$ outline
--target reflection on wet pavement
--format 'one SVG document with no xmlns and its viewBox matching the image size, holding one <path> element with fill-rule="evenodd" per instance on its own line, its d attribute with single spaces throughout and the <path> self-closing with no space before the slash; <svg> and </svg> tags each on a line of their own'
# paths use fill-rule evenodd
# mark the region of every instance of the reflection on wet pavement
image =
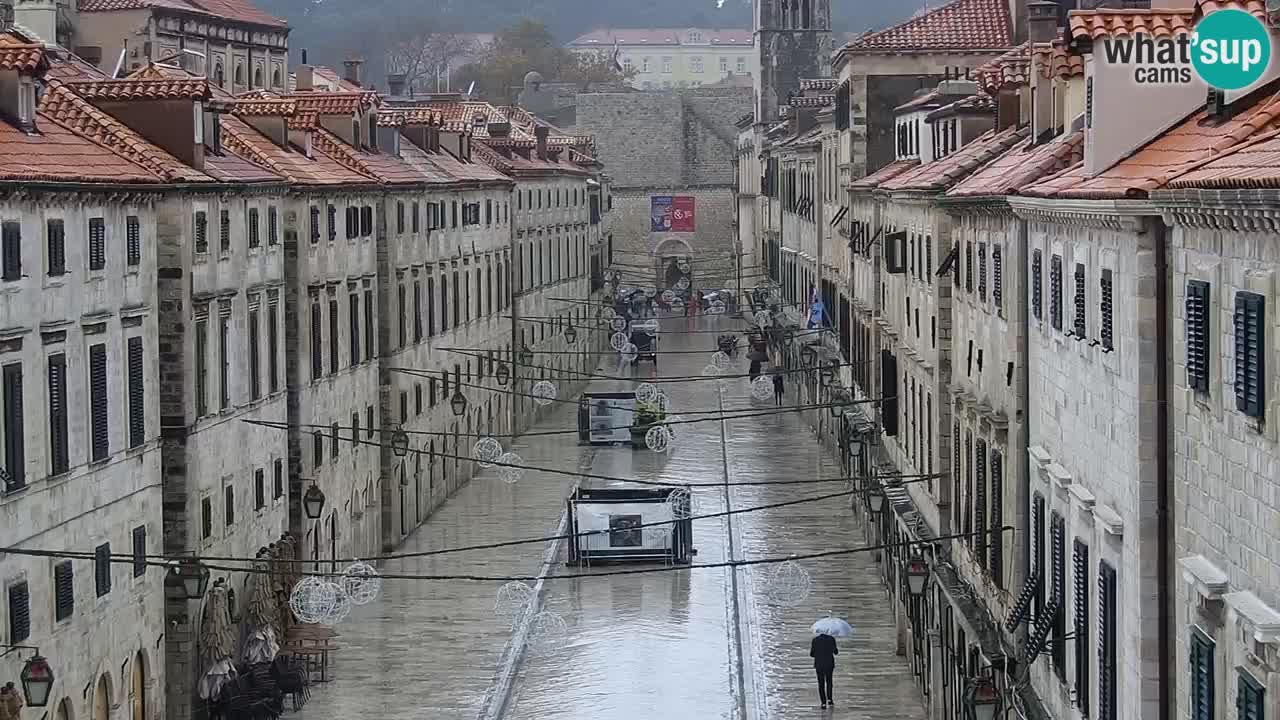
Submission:
<svg viewBox="0 0 1280 720">
<path fill-rule="evenodd" d="M 797 608 L 780 608 L 763 593 L 757 581 L 764 571 L 738 570 L 742 622 L 738 625 L 730 570 L 716 569 L 546 581 L 541 608 L 559 613 L 567 623 L 567 634 L 550 649 L 523 653 L 504 717 L 526 720 L 549 718 L 640 719 L 807 717 L 912 719 L 924 717 L 906 662 L 894 654 L 893 621 L 871 556 L 861 554 L 804 562 L 812 578 L 812 596 Z M 358 609 L 341 625 L 331 672 L 336 681 L 315 687 L 311 701 L 299 715 L 303 720 L 373 718 L 476 718 L 494 697 L 494 684 L 512 628 L 495 617 L 494 597 L 500 583 L 397 581 L 386 581 L 382 600 Z M 724 482 L 727 463 L 730 481 L 840 475 L 839 463 L 829 458 L 820 469 L 818 445 L 797 414 L 684 425 L 669 456 L 631 448 L 578 447 L 575 435 L 527 436 L 512 447 L 531 465 L 661 481 Z M 410 552 L 547 535 L 555 532 L 574 478 L 530 471 L 515 485 L 503 484 L 490 469 L 459 490 L 397 552 Z M 855 546 L 861 542 L 845 498 L 735 516 L 732 521 L 737 559 Z M 499 549 L 395 561 L 383 565 L 384 572 L 429 573 L 538 574 L 547 548 L 540 543 Z M 836 677 L 836 709 L 819 714 L 809 656 L 809 624 L 829 611 L 846 616 L 855 627 L 856 639 L 842 642 Z M 662 376 L 698 376 L 714 350 L 715 333 L 664 336 L 663 350 L 706 349 L 707 353 L 662 355 Z M 841 491 L 839 485 L 732 487 L 733 508 Z M 696 563 L 729 560 L 729 522 L 718 518 L 695 521 Z M 675 413 L 718 408 L 715 382 L 665 383 Z M 696 488 L 694 514 L 725 510 L 725 491 L 720 488 Z M 559 403 L 537 430 L 575 427 L 575 406 Z M 753 408 L 744 380 L 727 381 L 724 406 L 735 409 Z M 729 318 L 665 321 L 664 329 L 731 327 Z M 738 629 L 745 651 L 746 678 L 739 678 Z M 600 380 L 592 389 L 619 390 L 631 384 Z M 564 566 L 562 551 L 552 573 L 580 572 Z M 636 373 L 643 378 L 655 372 L 647 362 Z M 604 372 L 612 374 L 617 366 L 606 358 Z"/>
</svg>

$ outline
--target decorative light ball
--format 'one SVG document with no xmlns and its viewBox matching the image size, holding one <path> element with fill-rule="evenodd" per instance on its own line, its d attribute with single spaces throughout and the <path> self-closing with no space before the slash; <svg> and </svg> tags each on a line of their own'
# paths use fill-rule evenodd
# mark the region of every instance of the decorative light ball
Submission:
<svg viewBox="0 0 1280 720">
<path fill-rule="evenodd" d="M 337 589 L 337 599 L 338 601 L 333 610 L 321 623 L 328 626 L 332 626 L 336 625 L 347 618 L 350 614 L 354 605 L 353 600 L 339 584 L 333 583 Z"/>
<path fill-rule="evenodd" d="M 510 581 L 500 587 L 496 595 L 494 610 L 499 617 L 513 621 L 521 615 L 529 605 L 534 596 L 534 591 L 529 585 L 520 581 Z"/>
<path fill-rule="evenodd" d="M 647 287 L 643 290 L 646 297 L 652 299 L 657 295 L 657 289 L 653 287 Z"/>
<path fill-rule="evenodd" d="M 721 369 L 713 363 L 711 364 L 705 365 L 700 374 L 704 377 L 718 377 L 722 374 Z"/>
<path fill-rule="evenodd" d="M 688 272 L 691 266 L 690 261 L 686 258 L 681 258 L 677 260 L 677 268 L 682 272 Z"/>
<path fill-rule="evenodd" d="M 509 484 L 514 484 L 520 480 L 523 474 L 524 468 L 522 467 L 523 461 L 520 455 L 510 452 L 505 452 L 496 461 L 500 465 L 499 472 L 499 476 L 502 481 Z"/>
<path fill-rule="evenodd" d="M 716 366 L 719 370 L 724 371 L 728 370 L 732 365 L 732 360 L 727 354 L 722 351 L 718 351 L 712 355 L 712 364 Z"/>
<path fill-rule="evenodd" d="M 382 579 L 376 569 L 371 565 L 361 561 L 357 561 L 346 568 L 341 579 L 342 587 L 352 603 L 356 605 L 365 605 L 376 599 L 380 593 L 382 585 Z"/>
<path fill-rule="evenodd" d="M 670 306 L 673 310 L 678 311 L 683 310 L 685 303 L 680 297 L 676 297 L 670 302 Z"/>
<path fill-rule="evenodd" d="M 657 395 L 655 396 L 654 401 L 657 405 L 664 413 L 667 412 L 670 406 L 670 398 L 665 392 L 659 391 Z"/>
<path fill-rule="evenodd" d="M 638 356 L 638 348 L 635 344 L 627 342 L 620 350 L 622 357 L 627 363 L 634 363 Z"/>
<path fill-rule="evenodd" d="M 687 488 L 676 488 L 670 493 L 665 501 L 669 508 L 673 519 L 685 519 L 690 517 L 692 510 L 692 496 L 691 491 Z"/>
<path fill-rule="evenodd" d="M 289 601 L 290 607 L 298 621 L 305 624 L 319 624 L 336 615 L 342 601 L 339 596 L 346 596 L 339 586 L 321 577 L 307 576 L 298 582 L 291 591 Z"/>
<path fill-rule="evenodd" d="M 688 289 L 690 286 L 690 280 L 686 277 L 682 277 L 677 280 L 675 286 L 677 289 L 682 291 Z"/>
<path fill-rule="evenodd" d="M 559 614 L 551 611 L 543 611 L 536 614 L 531 618 L 526 639 L 528 648 L 537 653 L 547 652 L 560 646 L 567 633 L 567 623 Z"/>
<path fill-rule="evenodd" d="M 766 327 L 770 325 L 772 320 L 771 314 L 765 310 L 761 310 L 756 312 L 753 318 L 756 325 L 762 327 Z"/>
<path fill-rule="evenodd" d="M 623 332 L 615 332 L 610 338 L 610 346 L 616 350 L 620 350 L 624 345 L 628 343 L 628 338 Z"/>
<path fill-rule="evenodd" d="M 656 385 L 649 383 L 643 383 L 636 387 L 636 399 L 640 402 L 652 402 L 656 400 L 660 392 Z"/>
<path fill-rule="evenodd" d="M 716 299 L 709 307 L 709 314 L 718 315 L 724 314 L 727 310 L 726 304 L 722 301 Z"/>
<path fill-rule="evenodd" d="M 768 400 L 772 397 L 774 392 L 772 380 L 769 377 L 761 375 L 754 379 L 751 383 L 750 389 L 751 395 L 754 399 L 762 401 Z"/>
<path fill-rule="evenodd" d="M 676 295 L 673 291 L 668 289 L 662 292 L 661 298 L 664 303 L 670 304 L 676 299 Z"/>
<path fill-rule="evenodd" d="M 476 442 L 473 447 L 473 457 L 481 467 L 487 468 L 492 466 L 493 462 L 499 458 L 504 451 L 500 442 L 492 437 L 483 437 Z"/>
<path fill-rule="evenodd" d="M 671 438 L 665 426 L 658 425 L 649 428 L 645 435 L 645 444 L 651 451 L 662 453 L 666 452 L 669 448 Z"/>
<path fill-rule="evenodd" d="M 610 327 L 617 332 L 621 332 L 625 330 L 627 326 L 627 321 L 621 317 L 614 317 L 610 322 Z"/>
<path fill-rule="evenodd" d="M 607 321 L 612 321 L 617 315 L 616 311 L 611 307 L 604 307 L 602 315 Z"/>
<path fill-rule="evenodd" d="M 768 591 L 771 598 L 781 605 L 788 607 L 795 607 L 805 602 L 809 597 L 811 590 L 811 580 L 808 571 L 792 558 L 774 567 L 768 577 Z"/>
<path fill-rule="evenodd" d="M 531 390 L 535 403 L 541 406 L 548 406 L 556 400 L 558 393 L 556 385 L 550 381 L 542 380 L 534 384 Z"/>
</svg>

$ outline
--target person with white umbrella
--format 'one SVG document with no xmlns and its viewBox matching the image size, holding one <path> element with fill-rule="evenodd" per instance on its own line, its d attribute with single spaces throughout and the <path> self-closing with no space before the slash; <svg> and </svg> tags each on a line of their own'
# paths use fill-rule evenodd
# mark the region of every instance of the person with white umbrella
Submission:
<svg viewBox="0 0 1280 720">
<path fill-rule="evenodd" d="M 811 642 L 810 656 L 814 659 L 814 666 L 817 677 L 820 702 L 822 707 L 834 706 L 833 685 L 833 675 L 836 655 L 840 654 L 835 637 L 852 637 L 853 629 L 845 620 L 829 616 L 814 623 L 811 629 L 815 636 Z"/>
</svg>

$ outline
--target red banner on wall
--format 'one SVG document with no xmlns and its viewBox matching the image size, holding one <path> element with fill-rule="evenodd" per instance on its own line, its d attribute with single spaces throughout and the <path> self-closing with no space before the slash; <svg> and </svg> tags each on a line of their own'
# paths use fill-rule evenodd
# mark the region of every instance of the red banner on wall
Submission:
<svg viewBox="0 0 1280 720">
<path fill-rule="evenodd" d="M 695 207 L 694 196 L 651 196 L 651 232 L 695 232 Z"/>
</svg>

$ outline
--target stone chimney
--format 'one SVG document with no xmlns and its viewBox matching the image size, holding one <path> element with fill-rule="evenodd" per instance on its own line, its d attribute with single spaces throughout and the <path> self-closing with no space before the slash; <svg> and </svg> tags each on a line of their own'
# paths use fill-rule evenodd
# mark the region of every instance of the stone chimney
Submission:
<svg viewBox="0 0 1280 720">
<path fill-rule="evenodd" d="M 487 126 L 487 132 L 490 137 L 497 138 L 508 137 L 510 134 L 511 127 L 509 123 L 496 122 L 490 122 Z"/>
<path fill-rule="evenodd" d="M 361 79 L 363 60 L 356 58 L 352 58 L 344 61 L 344 80 L 358 86 L 362 85 Z"/>
<path fill-rule="evenodd" d="M 295 90 L 300 91 L 310 91 L 314 89 L 314 68 L 308 64 L 307 49 L 301 50 L 301 62 L 298 66 L 295 72 Z"/>
<path fill-rule="evenodd" d="M 13 7 L 13 22 L 35 35 L 46 44 L 57 44 L 57 9 L 55 0 L 15 0 Z"/>
<path fill-rule="evenodd" d="M 388 90 L 391 97 L 398 97 L 402 96 L 406 85 L 406 74 L 390 74 L 387 76 Z"/>
<path fill-rule="evenodd" d="M 549 128 L 539 125 L 534 130 L 536 141 L 536 147 L 537 157 L 542 160 L 547 160 L 548 156 L 547 151 L 547 144 L 549 133 Z"/>
<path fill-rule="evenodd" d="M 1036 0 L 1027 5 L 1028 26 L 1029 30 L 1028 37 L 1033 43 L 1052 42 L 1057 36 L 1059 24 L 1059 7 L 1057 3 L 1044 0 Z"/>
</svg>

